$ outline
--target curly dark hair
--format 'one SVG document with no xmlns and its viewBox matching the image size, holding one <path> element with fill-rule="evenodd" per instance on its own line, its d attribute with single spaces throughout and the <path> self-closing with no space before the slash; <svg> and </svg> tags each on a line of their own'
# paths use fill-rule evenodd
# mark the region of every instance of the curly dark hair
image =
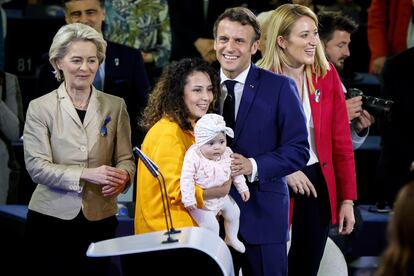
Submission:
<svg viewBox="0 0 414 276">
<path fill-rule="evenodd" d="M 188 76 L 195 72 L 203 72 L 208 74 L 213 86 L 213 101 L 209 108 L 209 112 L 213 111 L 213 107 L 221 92 L 218 73 L 206 62 L 200 58 L 185 58 L 178 61 L 171 62 L 164 70 L 155 87 L 152 91 L 149 96 L 148 104 L 144 110 L 143 116 L 139 124 L 146 132 L 159 120 L 163 117 L 167 117 L 178 124 L 183 130 L 192 130 L 193 128 L 189 119 L 189 112 L 185 104 L 183 96 L 184 94 L 184 87 L 188 80 Z"/>
</svg>

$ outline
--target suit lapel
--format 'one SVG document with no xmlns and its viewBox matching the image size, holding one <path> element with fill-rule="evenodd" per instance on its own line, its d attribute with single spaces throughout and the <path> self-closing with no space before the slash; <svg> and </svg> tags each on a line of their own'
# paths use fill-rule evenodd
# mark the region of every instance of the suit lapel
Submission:
<svg viewBox="0 0 414 276">
<path fill-rule="evenodd" d="M 100 98 L 98 92 L 94 87 L 92 92 L 87 111 L 85 117 L 83 126 L 86 128 L 93 119 L 99 118 L 99 114 L 101 107 L 101 106 L 99 98 Z"/>
<path fill-rule="evenodd" d="M 82 122 L 80 120 L 79 116 L 76 111 L 68 94 L 67 93 L 64 82 L 62 82 L 57 91 L 58 95 L 58 99 L 60 102 L 61 107 L 64 112 L 68 113 L 75 123 L 81 127 L 83 126 Z"/>
<path fill-rule="evenodd" d="M 110 82 L 113 78 L 114 72 L 118 72 L 119 67 L 121 62 L 120 59 L 117 54 L 117 50 L 116 52 L 114 46 L 113 42 L 107 41 L 107 46 L 105 62 L 105 72 L 104 87 L 104 91 L 106 91 L 105 89 L 105 85 L 110 83 Z"/>
<path fill-rule="evenodd" d="M 235 134 L 234 141 L 238 141 L 237 140 L 244 126 L 243 122 L 244 122 L 248 114 L 255 97 L 258 85 L 258 79 L 259 71 L 257 67 L 253 64 L 252 64 L 246 79 L 240 104 L 236 120 L 235 127 Z"/>
<path fill-rule="evenodd" d="M 105 97 L 102 97 L 102 93 L 94 89 L 93 89 L 86 115 L 84 121 L 84 128 L 92 135 L 88 135 L 88 142 L 91 149 L 95 149 L 100 147 L 99 140 L 101 136 L 100 132 L 102 127 L 104 123 L 104 106 L 103 102 Z M 109 105 L 104 105 L 107 107 Z"/>
</svg>

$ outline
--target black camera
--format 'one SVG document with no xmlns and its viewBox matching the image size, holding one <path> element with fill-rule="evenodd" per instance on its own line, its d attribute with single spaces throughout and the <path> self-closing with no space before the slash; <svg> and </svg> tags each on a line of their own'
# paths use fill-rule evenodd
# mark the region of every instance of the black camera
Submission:
<svg viewBox="0 0 414 276">
<path fill-rule="evenodd" d="M 370 96 L 364 95 L 362 91 L 360 89 L 354 88 L 349 88 L 346 94 L 346 98 L 349 99 L 358 96 L 362 96 L 362 108 L 366 110 L 371 114 L 375 116 L 383 116 L 387 118 L 389 118 L 391 113 L 391 108 L 394 102 L 390 100 L 387 100 Z"/>
</svg>

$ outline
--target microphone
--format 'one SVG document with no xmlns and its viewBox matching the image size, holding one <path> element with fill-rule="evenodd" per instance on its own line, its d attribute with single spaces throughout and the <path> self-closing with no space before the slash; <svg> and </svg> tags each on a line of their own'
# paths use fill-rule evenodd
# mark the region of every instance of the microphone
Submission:
<svg viewBox="0 0 414 276">
<path fill-rule="evenodd" d="M 135 156 L 138 156 L 139 159 L 141 159 L 146 167 L 155 178 L 157 178 L 159 175 L 159 170 L 158 166 L 156 166 L 154 162 L 147 157 L 139 148 L 135 146 L 133 149 Z"/>
<path fill-rule="evenodd" d="M 168 197 L 167 188 L 166 190 L 165 180 L 157 165 L 149 158 L 137 147 L 133 147 L 133 152 L 136 157 L 140 159 L 153 176 L 155 178 L 156 178 L 159 184 L 161 193 L 163 207 L 164 215 L 166 222 L 166 226 L 167 230 L 166 234 L 168 235 L 167 240 L 163 241 L 162 243 L 178 242 L 178 240 L 171 237 L 171 233 L 172 234 L 180 233 L 182 231 L 174 229 L 173 225 Z M 162 182 L 160 179 L 161 176 Z"/>
</svg>

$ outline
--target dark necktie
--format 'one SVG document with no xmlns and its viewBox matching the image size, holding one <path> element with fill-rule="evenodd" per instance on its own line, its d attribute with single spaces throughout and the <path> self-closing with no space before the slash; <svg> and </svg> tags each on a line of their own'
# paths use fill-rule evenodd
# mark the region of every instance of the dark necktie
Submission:
<svg viewBox="0 0 414 276">
<path fill-rule="evenodd" d="M 227 80 L 223 83 L 226 85 L 227 89 L 227 95 L 224 102 L 223 109 L 223 116 L 227 126 L 233 129 L 234 131 L 235 119 L 235 102 L 234 87 L 237 82 L 238 81 L 231 80 Z"/>
</svg>

